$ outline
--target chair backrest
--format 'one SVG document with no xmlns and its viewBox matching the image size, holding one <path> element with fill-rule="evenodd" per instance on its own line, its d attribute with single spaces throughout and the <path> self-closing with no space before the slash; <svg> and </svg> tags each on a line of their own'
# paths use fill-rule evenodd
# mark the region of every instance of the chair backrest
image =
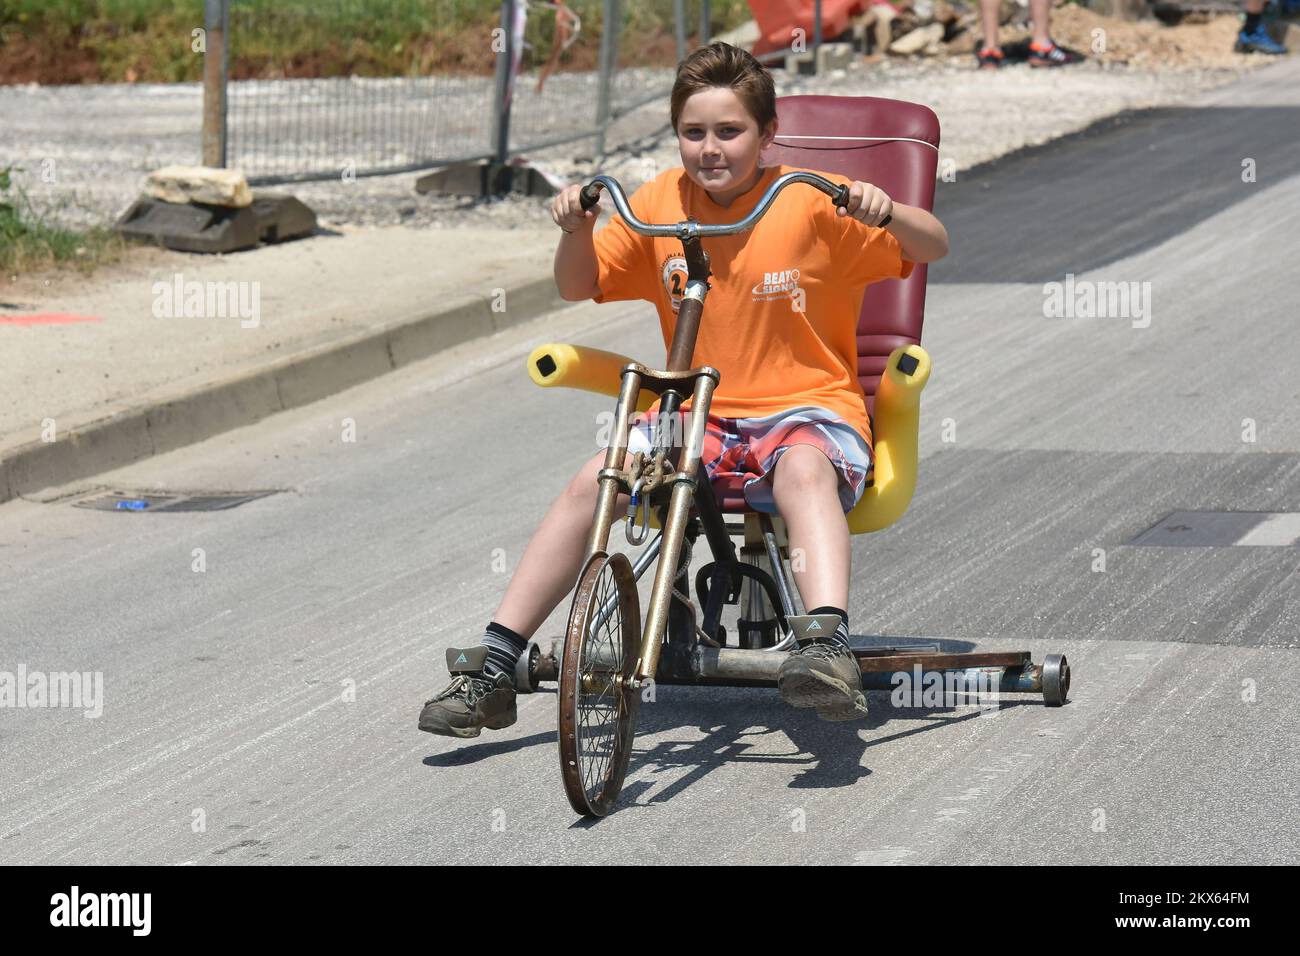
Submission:
<svg viewBox="0 0 1300 956">
<path fill-rule="evenodd" d="M 816 95 L 792 95 L 777 98 L 778 131 L 774 144 L 760 156 L 763 165 L 787 164 L 840 175 L 875 184 L 899 202 L 933 211 L 940 134 L 938 119 L 932 110 L 919 104 L 883 98 Z M 908 279 L 874 283 L 864 293 L 857 332 L 858 375 L 866 396 L 869 413 L 873 411 L 875 393 L 888 355 L 898 346 L 920 342 L 923 323 L 927 268 L 917 263 Z"/>
</svg>

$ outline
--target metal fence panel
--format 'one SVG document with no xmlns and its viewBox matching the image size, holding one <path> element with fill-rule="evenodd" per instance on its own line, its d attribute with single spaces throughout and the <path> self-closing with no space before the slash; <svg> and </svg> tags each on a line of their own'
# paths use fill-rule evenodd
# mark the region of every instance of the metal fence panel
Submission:
<svg viewBox="0 0 1300 956">
<path fill-rule="evenodd" d="M 491 109 L 494 97 L 492 34 L 497 0 L 230 0 L 229 164 L 243 169 L 253 183 L 396 172 L 492 155 Z M 394 23 L 420 23 L 432 38 L 455 35 L 459 26 L 471 20 L 479 24 L 478 35 L 468 41 L 482 51 L 478 70 L 416 72 L 420 61 L 412 55 L 411 75 L 293 78 L 293 72 L 309 72 L 311 63 L 277 64 L 259 48 L 259 40 L 277 31 L 295 31 L 337 50 L 360 46 L 352 25 L 377 17 L 390 17 Z M 237 63 L 260 63 L 285 78 L 239 79 Z"/>
<path fill-rule="evenodd" d="M 590 138 L 593 153 L 604 151 L 604 132 L 612 121 L 644 103 L 669 96 L 676 61 L 708 36 L 708 0 L 565 0 L 577 20 L 577 40 L 551 64 L 561 9 L 543 0 L 248 0 L 229 0 L 228 164 L 242 169 L 253 184 L 401 172 L 501 156 L 497 148 L 498 65 L 508 61 L 501 13 L 525 12 L 524 42 L 510 100 L 507 156 Z M 379 43 L 401 44 L 399 37 L 413 33 L 425 38 L 430 50 L 409 52 L 406 75 L 311 77 L 311 62 L 276 63 L 268 37 L 295 35 L 305 40 L 297 46 L 332 51 L 332 60 L 364 59 Z M 438 45 L 454 46 L 466 56 L 449 69 Z M 246 80 L 239 75 L 256 69 L 275 78 Z M 366 40 L 357 36 L 358 23 L 369 23 Z M 612 36 L 605 26 L 610 17 L 618 23 Z"/>
<path fill-rule="evenodd" d="M 701 41 L 700 33 L 704 0 L 633 0 L 624 6 L 630 8 L 621 25 L 618 60 L 612 80 L 611 102 L 613 114 L 617 116 L 657 99 L 667 100 L 671 90 L 677 61 L 707 42 L 707 36 Z M 642 44 L 633 44 L 632 38 L 642 39 Z"/>
</svg>

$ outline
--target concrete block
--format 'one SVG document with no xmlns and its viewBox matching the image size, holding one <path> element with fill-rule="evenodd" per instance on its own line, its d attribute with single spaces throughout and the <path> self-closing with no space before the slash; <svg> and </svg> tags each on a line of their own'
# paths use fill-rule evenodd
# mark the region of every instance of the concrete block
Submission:
<svg viewBox="0 0 1300 956">
<path fill-rule="evenodd" d="M 814 54 L 811 48 L 804 52 L 787 54 L 785 64 L 786 70 L 793 73 L 808 74 L 815 72 L 821 74 L 837 69 L 845 69 L 852 63 L 854 56 L 853 43 L 825 43 L 817 51 L 814 71 Z"/>
</svg>

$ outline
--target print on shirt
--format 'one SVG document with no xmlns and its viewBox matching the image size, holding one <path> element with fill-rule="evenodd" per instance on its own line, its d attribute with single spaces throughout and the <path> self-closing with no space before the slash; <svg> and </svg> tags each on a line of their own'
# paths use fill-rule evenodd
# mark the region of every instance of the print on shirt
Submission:
<svg viewBox="0 0 1300 956">
<path fill-rule="evenodd" d="M 800 270 L 796 268 L 764 272 L 762 281 L 752 287 L 752 302 L 790 300 L 793 311 L 802 312 L 805 299 L 804 290 L 799 286 Z M 661 267 L 661 278 L 674 312 L 678 312 L 688 276 L 688 269 L 685 257 L 678 255 L 666 257 Z"/>
<path fill-rule="evenodd" d="M 762 281 L 752 287 L 752 302 L 762 302 L 789 299 L 796 311 L 801 311 L 804 298 L 803 290 L 799 286 L 800 270 L 796 268 L 764 272 Z"/>
<path fill-rule="evenodd" d="M 673 311 L 678 313 L 688 276 L 688 268 L 684 256 L 676 255 L 667 258 L 662 265 L 661 274 L 664 286 L 669 295 Z"/>
</svg>

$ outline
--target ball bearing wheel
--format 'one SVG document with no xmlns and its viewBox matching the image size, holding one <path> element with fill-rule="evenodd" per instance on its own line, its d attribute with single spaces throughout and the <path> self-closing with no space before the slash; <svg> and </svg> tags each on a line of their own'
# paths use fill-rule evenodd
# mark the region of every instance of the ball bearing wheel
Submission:
<svg viewBox="0 0 1300 956">
<path fill-rule="evenodd" d="M 538 684 L 534 677 L 537 663 L 541 656 L 541 650 L 536 642 L 530 641 L 525 650 L 518 659 L 515 666 L 514 677 L 515 688 L 517 693 L 535 693 L 538 689 Z"/>
<path fill-rule="evenodd" d="M 1049 654 L 1045 656 L 1042 668 L 1042 691 L 1045 704 L 1052 707 L 1062 706 L 1068 699 L 1070 683 L 1070 669 L 1066 655 Z"/>
</svg>

